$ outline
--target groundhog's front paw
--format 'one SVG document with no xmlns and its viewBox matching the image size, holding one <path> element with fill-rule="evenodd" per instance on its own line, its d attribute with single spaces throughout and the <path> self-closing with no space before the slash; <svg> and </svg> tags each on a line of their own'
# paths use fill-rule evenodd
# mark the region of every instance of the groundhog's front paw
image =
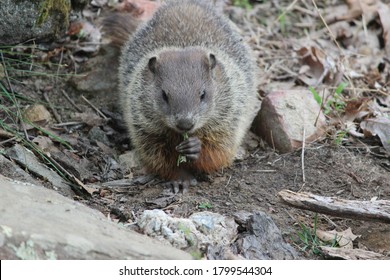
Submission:
<svg viewBox="0 0 390 280">
<path fill-rule="evenodd" d="M 186 157 L 190 160 L 195 160 L 199 158 L 201 150 L 201 142 L 199 138 L 195 137 L 191 137 L 182 142 L 177 146 L 176 147 L 176 151 Z"/>
</svg>

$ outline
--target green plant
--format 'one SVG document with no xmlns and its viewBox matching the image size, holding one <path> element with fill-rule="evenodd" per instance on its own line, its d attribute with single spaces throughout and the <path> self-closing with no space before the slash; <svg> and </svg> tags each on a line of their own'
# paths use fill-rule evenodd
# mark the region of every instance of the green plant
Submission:
<svg viewBox="0 0 390 280">
<path fill-rule="evenodd" d="M 182 163 L 187 162 L 187 160 L 186 156 L 179 154 L 177 161 L 177 166 L 178 166 Z M 187 133 L 184 133 L 183 136 L 184 142 L 186 139 L 187 141 L 189 137 Z"/>
<path fill-rule="evenodd" d="M 286 34 L 286 15 L 287 14 L 283 13 L 278 17 L 278 20 L 280 25 L 280 29 L 282 34 Z"/>
<path fill-rule="evenodd" d="M 343 141 L 345 138 L 348 132 L 344 130 L 339 130 L 336 132 L 336 136 L 334 140 L 334 143 L 339 146 L 343 143 Z"/>
<path fill-rule="evenodd" d="M 210 209 L 214 207 L 208 202 L 202 202 L 204 203 L 199 203 L 198 208 L 201 209 Z"/>
<path fill-rule="evenodd" d="M 180 223 L 178 226 L 178 229 L 183 232 L 183 233 L 185 237 L 185 238 L 188 242 L 191 247 L 195 245 L 194 239 L 193 239 L 191 230 L 190 229 L 190 228 Z"/>
<path fill-rule="evenodd" d="M 332 95 L 325 101 L 318 93 L 314 88 L 310 86 L 309 89 L 317 103 L 321 106 L 323 110 L 325 115 L 329 115 L 331 112 L 342 113 L 344 109 L 346 104 L 341 95 L 342 92 L 348 84 L 343 82 L 339 84 Z"/>
<path fill-rule="evenodd" d="M 252 3 L 251 5 L 250 0 L 234 0 L 233 3 L 234 7 L 235 6 L 241 7 L 247 9 L 252 9 Z"/>
<path fill-rule="evenodd" d="M 316 255 L 320 255 L 321 253 L 320 246 L 328 246 L 335 247 L 337 246 L 337 242 L 336 238 L 330 243 L 324 242 L 320 240 L 316 234 L 317 230 L 318 214 L 316 213 L 314 217 L 314 228 L 312 229 L 308 227 L 302 223 L 299 223 L 300 227 L 300 231 L 296 231 L 299 239 L 295 242 L 298 247 L 301 251 L 314 253 L 312 254 Z"/>
</svg>

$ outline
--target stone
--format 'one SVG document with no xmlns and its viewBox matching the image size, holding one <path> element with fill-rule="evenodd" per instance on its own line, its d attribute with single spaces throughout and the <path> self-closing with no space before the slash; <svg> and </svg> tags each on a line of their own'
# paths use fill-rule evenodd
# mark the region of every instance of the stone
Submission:
<svg viewBox="0 0 390 280">
<path fill-rule="evenodd" d="M 0 171 L 2 175 L 22 182 L 25 182 L 33 184 L 39 184 L 38 180 L 35 179 L 29 174 L 21 168 L 14 162 L 9 160 L 2 155 L 0 153 Z"/>
<path fill-rule="evenodd" d="M 302 146 L 303 134 L 305 129 L 305 142 L 308 143 L 317 139 L 325 133 L 324 128 L 326 124 L 326 120 L 319 105 L 315 100 L 312 94 L 309 90 L 303 89 L 301 90 L 282 90 L 271 92 L 263 101 L 259 112 L 253 123 L 253 131 L 262 138 L 273 148 L 282 153 L 290 152 Z"/>
<path fill-rule="evenodd" d="M 30 172 L 39 177 L 50 182 L 55 190 L 59 190 L 63 194 L 70 197 L 74 195 L 74 194 L 71 188 L 60 175 L 40 162 L 33 152 L 22 146 L 16 143 L 13 147 L 6 150 L 6 154 L 11 158 L 29 170 Z"/>
<path fill-rule="evenodd" d="M 152 210 L 145 210 L 137 222 L 138 225 L 144 233 L 148 235 L 170 244 L 178 248 L 183 249 L 194 247 L 201 250 L 208 246 L 228 246 L 235 240 L 237 233 L 237 225 L 233 219 L 225 217 L 219 214 L 206 211 L 192 214 L 188 219 L 184 218 L 177 218 L 168 216 L 164 211 L 157 209 Z"/>
<path fill-rule="evenodd" d="M 246 225 L 247 231 L 241 236 L 240 236 L 235 244 L 237 253 L 238 252 L 246 259 L 276 260 L 294 259 L 298 259 L 298 254 L 292 246 L 285 242 L 279 229 L 268 215 L 261 211 L 257 211 L 253 213 L 253 215 L 249 216 Z"/>
<path fill-rule="evenodd" d="M 29 0 L 2 0 L 0 7 L 0 45 L 12 45 L 25 42 L 29 40 L 46 41 L 54 40 L 60 37 L 67 29 L 69 24 L 70 0 L 37 0 L 33 1 Z"/>
<path fill-rule="evenodd" d="M 109 220 L 101 213 L 82 204 L 62 196 L 54 191 L 37 185 L 29 186 L 7 180 L 0 174 L 0 259 L 129 259 L 191 259 L 190 255 L 171 246 L 164 245 L 159 242 L 141 234 L 128 230 Z"/>
<path fill-rule="evenodd" d="M 44 124 L 48 123 L 51 119 L 51 115 L 49 111 L 43 105 L 39 104 L 35 104 L 30 106 L 29 106 L 25 109 L 23 113 L 23 117 L 27 120 L 34 123 L 44 123 Z"/>
</svg>

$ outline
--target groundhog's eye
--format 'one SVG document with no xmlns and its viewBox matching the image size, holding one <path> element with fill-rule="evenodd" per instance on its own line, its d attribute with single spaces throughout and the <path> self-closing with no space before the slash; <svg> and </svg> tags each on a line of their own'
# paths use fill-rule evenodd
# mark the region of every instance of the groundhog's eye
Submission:
<svg viewBox="0 0 390 280">
<path fill-rule="evenodd" d="M 204 99 L 206 96 L 206 92 L 207 91 L 203 90 L 200 95 L 200 99 L 203 100 L 204 100 Z"/>
<path fill-rule="evenodd" d="M 168 103 L 168 96 L 164 90 L 162 90 L 162 96 L 164 101 Z"/>
</svg>

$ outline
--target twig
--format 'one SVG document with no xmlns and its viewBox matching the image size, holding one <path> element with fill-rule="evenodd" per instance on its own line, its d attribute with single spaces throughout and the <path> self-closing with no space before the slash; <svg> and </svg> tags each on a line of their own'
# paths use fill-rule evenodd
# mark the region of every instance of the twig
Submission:
<svg viewBox="0 0 390 280">
<path fill-rule="evenodd" d="M 63 50 L 65 49 L 61 48 L 60 60 L 59 61 L 57 69 L 55 82 L 57 85 L 59 73 L 60 69 L 63 59 Z"/>
<path fill-rule="evenodd" d="M 110 118 L 108 118 L 95 106 L 88 100 L 82 95 L 81 98 L 93 108 L 104 120 L 108 120 Z"/>
<path fill-rule="evenodd" d="M 280 19 L 286 15 L 286 13 L 290 11 L 295 5 L 298 1 L 299 0 L 294 0 L 283 12 L 281 15 L 280 14 L 276 20 L 273 20 L 275 21 L 271 24 L 273 25 L 280 21 Z"/>
<path fill-rule="evenodd" d="M 9 142 L 11 142 L 17 139 L 19 137 L 13 136 L 15 137 L 12 137 L 6 140 L 0 142 L 0 145 L 3 145 Z"/>
<path fill-rule="evenodd" d="M 70 122 L 68 122 L 53 124 L 53 127 L 57 127 L 72 126 L 81 125 L 85 124 L 84 122 L 74 121 Z"/>
<path fill-rule="evenodd" d="M 301 188 L 303 188 L 305 184 L 306 180 L 305 177 L 305 163 L 304 159 L 305 147 L 306 135 L 305 126 L 303 129 L 303 137 L 302 144 L 301 159 L 302 175 L 302 177 L 303 183 Z"/>
<path fill-rule="evenodd" d="M 74 103 L 74 102 L 64 90 L 62 89 L 61 91 L 63 95 L 68 101 L 71 105 L 75 107 L 77 111 L 81 113 L 82 111 L 83 110 Z"/>
<path fill-rule="evenodd" d="M 43 96 L 45 100 L 48 104 L 55 118 L 58 123 L 61 123 L 62 121 L 60 116 L 54 107 L 49 98 L 46 91 L 43 94 Z"/>
<path fill-rule="evenodd" d="M 227 183 L 224 188 L 228 188 L 227 187 L 229 184 L 232 176 L 230 175 Z"/>
</svg>

